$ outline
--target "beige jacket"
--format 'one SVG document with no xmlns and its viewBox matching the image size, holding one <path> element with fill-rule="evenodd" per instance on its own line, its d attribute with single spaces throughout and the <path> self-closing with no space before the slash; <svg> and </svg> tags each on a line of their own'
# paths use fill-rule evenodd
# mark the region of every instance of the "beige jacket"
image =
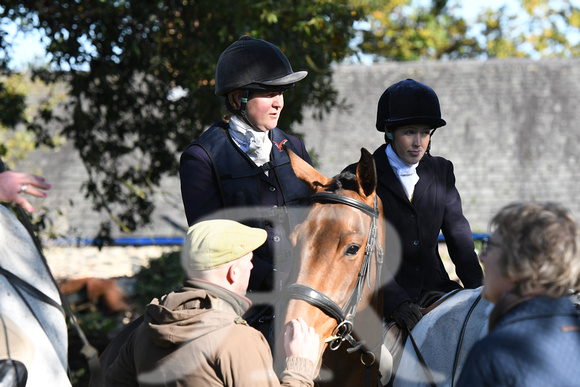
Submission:
<svg viewBox="0 0 580 387">
<path fill-rule="evenodd" d="M 105 372 L 106 386 L 240 386 L 252 387 L 269 386 L 313 386 L 314 365 L 311 361 L 301 358 L 288 358 L 281 384 L 273 369 L 273 359 L 268 343 L 260 332 L 246 324 L 240 316 L 251 306 L 250 300 L 220 287 L 203 281 L 189 280 L 179 292 L 170 293 L 159 300 L 155 299 L 147 307 L 144 322 L 131 335 L 114 362 Z"/>
</svg>

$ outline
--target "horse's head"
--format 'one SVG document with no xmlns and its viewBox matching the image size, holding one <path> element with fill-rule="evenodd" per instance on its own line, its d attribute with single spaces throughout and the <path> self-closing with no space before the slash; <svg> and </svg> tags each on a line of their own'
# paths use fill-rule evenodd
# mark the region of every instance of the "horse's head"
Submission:
<svg viewBox="0 0 580 387">
<path fill-rule="evenodd" d="M 290 237 L 295 246 L 296 258 L 288 283 L 286 309 L 282 320 L 285 324 L 293 318 L 302 317 L 321 336 L 321 354 L 327 345 L 336 350 L 344 340 L 352 339 L 350 333 L 353 328 L 357 336 L 368 327 L 357 326 L 359 317 L 366 313 L 379 322 L 379 328 L 382 321 L 382 296 L 376 289 L 376 282 L 382 260 L 382 243 L 384 239 L 382 223 L 382 205 L 376 194 L 377 176 L 373 156 L 363 147 L 355 173 L 345 172 L 331 178 L 325 177 L 289 150 L 293 168 L 297 177 L 307 185 L 311 192 L 311 207 L 304 221 L 294 229 Z M 371 303 L 374 308 L 367 308 Z"/>
</svg>

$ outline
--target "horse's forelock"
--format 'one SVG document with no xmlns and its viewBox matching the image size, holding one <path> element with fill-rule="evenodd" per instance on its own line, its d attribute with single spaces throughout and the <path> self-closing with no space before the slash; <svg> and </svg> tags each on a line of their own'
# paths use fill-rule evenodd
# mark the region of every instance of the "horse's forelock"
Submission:
<svg viewBox="0 0 580 387">
<path fill-rule="evenodd" d="M 336 192 L 342 189 L 347 190 L 358 192 L 359 188 L 358 181 L 357 183 L 356 175 L 351 172 L 343 172 L 333 177 L 332 181 L 327 188 L 327 191 Z"/>
</svg>

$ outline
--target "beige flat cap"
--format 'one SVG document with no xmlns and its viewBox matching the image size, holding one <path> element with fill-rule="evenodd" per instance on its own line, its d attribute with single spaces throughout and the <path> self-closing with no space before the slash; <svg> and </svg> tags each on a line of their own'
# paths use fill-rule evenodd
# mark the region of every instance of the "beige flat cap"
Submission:
<svg viewBox="0 0 580 387">
<path fill-rule="evenodd" d="M 267 233 L 264 229 L 248 227 L 236 221 L 221 219 L 202 221 L 191 226 L 188 230 L 182 252 L 181 259 L 182 264 L 185 270 L 207 270 L 215 268 L 234 260 L 238 259 L 260 247 L 267 240 Z"/>
</svg>

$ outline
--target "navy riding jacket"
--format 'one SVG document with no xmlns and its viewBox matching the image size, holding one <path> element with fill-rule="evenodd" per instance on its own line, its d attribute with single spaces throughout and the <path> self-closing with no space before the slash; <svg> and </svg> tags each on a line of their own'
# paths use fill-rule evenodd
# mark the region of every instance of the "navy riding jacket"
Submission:
<svg viewBox="0 0 580 387">
<path fill-rule="evenodd" d="M 448 292 L 461 286 L 450 279 L 439 254 L 438 241 L 439 232 L 443 233 L 451 259 L 455 265 L 457 275 L 466 288 L 476 288 L 482 284 L 483 274 L 474 246 L 470 225 L 463 214 L 460 196 L 455 186 L 455 179 L 452 162 L 440 157 L 435 157 L 425 154 L 416 169 L 419 179 L 410 202 L 401 184 L 389 163 L 386 153 L 386 143 L 373 153 L 377 169 L 378 179 L 377 193 L 383 204 L 383 210 L 386 220 L 394 226 L 400 239 L 402 254 L 400 261 L 396 257 L 387 262 L 387 273 L 393 273 L 396 281 L 391 281 L 385 286 L 384 303 L 384 316 L 389 317 L 396 308 L 406 301 L 416 301 L 421 294 L 430 291 Z M 386 246 L 387 253 L 391 246 Z"/>
<path fill-rule="evenodd" d="M 285 209 L 289 206 L 306 206 L 309 193 L 307 187 L 295 176 L 282 143 L 289 142 L 288 146 L 311 165 L 311 160 L 305 148 L 303 141 L 276 128 L 269 132 L 273 143 L 271 157 L 272 165 L 267 175 L 263 172 L 266 166 L 259 167 L 235 144 L 228 131 L 228 124 L 221 121 L 215 124 L 183 152 L 180 162 L 180 175 L 182 196 L 188 224 L 191 225 L 205 217 L 211 217 L 216 211 L 237 206 L 247 206 L 256 208 L 255 214 L 258 221 L 243 222 L 252 226 L 264 228 L 268 233 L 267 243 L 254 252 L 253 267 L 248 290 L 272 290 L 274 265 L 273 252 L 288 252 L 292 250 L 287 234 L 294 225 L 294 219 L 286 219 L 289 215 Z M 281 270 L 287 272 L 291 263 L 288 259 Z M 290 216 L 296 214 L 291 211 Z"/>
<path fill-rule="evenodd" d="M 558 298 L 538 297 L 522 303 L 503 316 L 489 334 L 474 345 L 469 354 L 456 387 L 499 387 L 503 386 L 518 387 L 543 387 L 548 386 L 571 387 L 580 385 L 580 319 L 573 305 L 567 297 Z"/>
</svg>

